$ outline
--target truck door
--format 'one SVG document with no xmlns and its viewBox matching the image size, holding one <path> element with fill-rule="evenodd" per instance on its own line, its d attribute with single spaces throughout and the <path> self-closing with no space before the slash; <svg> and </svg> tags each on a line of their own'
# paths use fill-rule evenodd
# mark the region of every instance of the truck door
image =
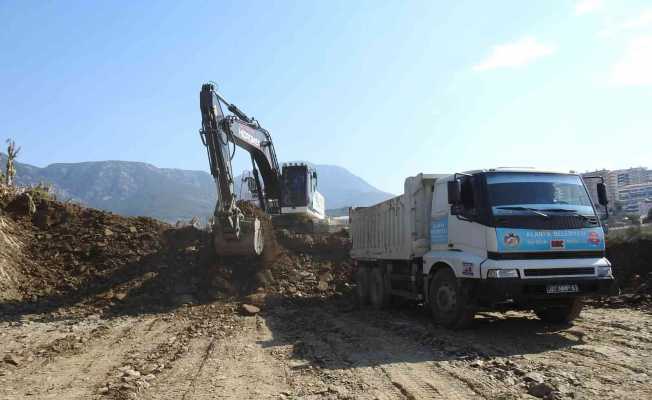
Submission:
<svg viewBox="0 0 652 400">
<path fill-rule="evenodd" d="M 462 206 L 459 215 L 449 215 L 449 248 L 466 251 L 475 255 L 486 256 L 486 231 L 487 227 L 480 223 L 484 220 L 485 214 L 485 210 L 482 189 L 482 180 L 480 175 L 474 175 L 461 177 L 462 189 Z"/>
</svg>

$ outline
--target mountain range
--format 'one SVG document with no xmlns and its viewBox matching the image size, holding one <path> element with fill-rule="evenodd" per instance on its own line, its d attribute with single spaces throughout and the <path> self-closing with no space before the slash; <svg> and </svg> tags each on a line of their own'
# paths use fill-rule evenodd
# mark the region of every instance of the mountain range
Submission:
<svg viewBox="0 0 652 400">
<path fill-rule="evenodd" d="M 170 222 L 191 219 L 194 215 L 204 218 L 212 214 L 216 199 L 216 188 L 212 177 L 208 172 L 165 168 L 158 168 L 148 163 L 125 161 L 98 161 L 96 162 L 62 163 L 52 164 L 42 168 L 18 162 L 16 180 L 19 185 L 35 185 L 42 182 L 51 185 L 58 199 L 75 201 L 91 207 L 102 209 L 129 216 L 147 216 Z M 326 197 L 326 208 L 338 214 L 336 210 L 352 206 L 364 206 L 377 203 L 393 196 L 376 188 L 344 168 L 331 165 L 315 165 L 318 175 L 318 190 Z M 7 155 L 0 153 L 0 165 L 4 171 Z"/>
</svg>

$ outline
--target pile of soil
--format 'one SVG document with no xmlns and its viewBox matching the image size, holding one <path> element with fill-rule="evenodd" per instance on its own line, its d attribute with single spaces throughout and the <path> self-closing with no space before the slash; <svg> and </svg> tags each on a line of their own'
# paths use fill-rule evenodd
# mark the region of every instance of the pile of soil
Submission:
<svg viewBox="0 0 652 400">
<path fill-rule="evenodd" d="M 615 278 L 621 287 L 634 289 L 638 288 L 645 278 L 652 270 L 652 238 L 648 237 L 640 236 L 622 240 L 612 240 L 607 243 L 607 257 L 612 262 Z"/>
<path fill-rule="evenodd" d="M 333 295 L 349 289 L 351 262 L 348 256 L 349 241 L 346 234 L 294 234 L 283 230 L 276 232 L 269 223 L 267 246 L 274 251 L 261 258 L 220 258 L 215 256 L 210 234 L 193 226 L 175 227 L 150 218 L 130 218 L 74 204 L 62 203 L 44 196 L 32 196 L 28 193 L 4 195 L 0 200 L 0 240 L 20 244 L 12 251 L 0 252 L 0 289 L 9 294 L 0 299 L 0 311 L 17 312 L 50 311 L 73 305 L 82 313 L 136 313 L 169 309 L 185 304 L 199 304 L 222 298 L 246 297 L 248 302 L 263 306 L 269 295 L 297 297 Z M 248 213 L 257 213 L 253 207 Z"/>
<path fill-rule="evenodd" d="M 613 265 L 613 271 L 616 282 L 621 292 L 620 296 L 613 296 L 597 301 L 604 306 L 628 307 L 647 306 L 652 304 L 652 238 L 643 236 L 635 236 L 624 239 L 618 239 L 607 242 L 607 257 Z"/>
</svg>

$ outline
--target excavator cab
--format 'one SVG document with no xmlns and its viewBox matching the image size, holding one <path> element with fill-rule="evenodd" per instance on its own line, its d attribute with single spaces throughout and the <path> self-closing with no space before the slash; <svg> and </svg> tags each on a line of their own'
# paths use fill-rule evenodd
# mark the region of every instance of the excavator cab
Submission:
<svg viewBox="0 0 652 400">
<path fill-rule="evenodd" d="M 306 215 L 313 219 L 317 219 L 321 220 L 325 217 L 324 202 L 323 196 L 317 190 L 317 173 L 314 168 L 304 163 L 285 163 L 282 168 L 281 214 L 299 214 Z"/>
</svg>

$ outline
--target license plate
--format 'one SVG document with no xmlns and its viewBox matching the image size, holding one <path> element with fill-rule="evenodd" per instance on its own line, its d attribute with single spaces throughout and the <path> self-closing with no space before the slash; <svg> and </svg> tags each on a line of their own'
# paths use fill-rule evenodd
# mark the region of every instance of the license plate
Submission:
<svg viewBox="0 0 652 400">
<path fill-rule="evenodd" d="M 561 293 L 574 293 L 579 291 L 578 285 L 576 284 L 562 284 L 558 285 L 549 285 L 545 288 L 548 294 Z"/>
</svg>

